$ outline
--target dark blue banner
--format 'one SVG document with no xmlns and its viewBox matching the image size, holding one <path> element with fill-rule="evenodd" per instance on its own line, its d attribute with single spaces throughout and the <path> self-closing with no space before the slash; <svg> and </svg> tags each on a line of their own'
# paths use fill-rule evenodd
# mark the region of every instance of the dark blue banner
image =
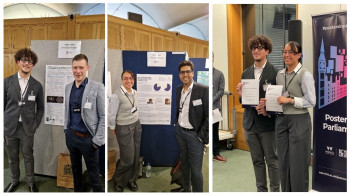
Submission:
<svg viewBox="0 0 350 196">
<path fill-rule="evenodd" d="M 313 45 L 314 54 L 313 58 L 315 83 L 316 87 L 317 103 L 314 109 L 314 123 L 313 150 L 314 154 L 313 171 L 313 178 L 312 189 L 317 191 L 338 192 L 343 192 L 347 191 L 347 104 L 346 100 L 347 98 L 347 12 L 340 12 L 322 15 L 313 16 Z"/>
</svg>

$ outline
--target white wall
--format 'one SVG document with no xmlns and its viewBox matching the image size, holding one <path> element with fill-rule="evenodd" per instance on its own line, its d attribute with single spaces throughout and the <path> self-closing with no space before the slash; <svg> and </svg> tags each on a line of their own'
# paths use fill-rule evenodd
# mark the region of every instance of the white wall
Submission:
<svg viewBox="0 0 350 196">
<path fill-rule="evenodd" d="M 212 29 L 212 37 L 213 35 L 211 46 L 212 44 L 212 52 L 213 50 L 215 56 L 214 60 L 214 64 L 215 68 L 223 72 L 225 79 L 225 91 L 227 91 L 229 86 L 228 79 L 228 60 L 227 37 L 227 22 L 226 5 L 224 4 L 213 4 L 212 7 L 212 22 L 213 20 Z M 227 102 L 225 97 L 223 100 L 222 110 L 223 109 L 222 113 L 227 115 Z M 223 115 L 224 119 L 223 124 L 223 129 L 228 129 L 227 126 L 227 116 Z"/>
</svg>

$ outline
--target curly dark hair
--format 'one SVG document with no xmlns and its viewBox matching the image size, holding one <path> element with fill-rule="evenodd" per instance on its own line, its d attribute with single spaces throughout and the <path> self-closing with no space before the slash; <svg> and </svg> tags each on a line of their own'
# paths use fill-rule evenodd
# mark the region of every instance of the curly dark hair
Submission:
<svg viewBox="0 0 350 196">
<path fill-rule="evenodd" d="M 263 48 L 264 46 L 265 50 L 269 50 L 269 53 L 273 52 L 272 51 L 272 43 L 271 39 L 264 35 L 255 35 L 255 36 L 249 39 L 248 44 L 248 46 L 251 50 L 254 47 L 259 46 L 259 43 Z"/>
<path fill-rule="evenodd" d="M 19 50 L 18 50 L 15 55 L 14 57 L 16 62 L 22 60 L 20 59 L 25 58 L 32 61 L 34 66 L 38 61 L 38 58 L 36 53 L 35 52 L 28 48 L 24 48 Z"/>
<path fill-rule="evenodd" d="M 181 67 L 186 66 L 190 66 L 192 71 L 194 71 L 194 66 L 192 62 L 193 61 L 187 60 L 185 60 L 181 62 L 178 67 L 178 70 L 180 73 Z"/>
</svg>

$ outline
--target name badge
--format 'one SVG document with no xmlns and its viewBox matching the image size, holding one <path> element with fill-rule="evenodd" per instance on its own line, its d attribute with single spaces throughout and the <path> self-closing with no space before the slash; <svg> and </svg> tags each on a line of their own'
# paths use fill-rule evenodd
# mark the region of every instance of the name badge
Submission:
<svg viewBox="0 0 350 196">
<path fill-rule="evenodd" d="M 35 101 L 35 96 L 33 95 L 29 95 L 28 97 L 28 101 Z"/>
<path fill-rule="evenodd" d="M 137 109 L 138 108 L 134 107 L 131 109 L 131 113 L 133 113 L 137 111 Z"/>
<path fill-rule="evenodd" d="M 201 99 L 197 99 L 199 100 L 193 100 L 193 105 L 195 106 L 202 105 L 202 103 Z"/>
<path fill-rule="evenodd" d="M 18 101 L 18 106 L 20 107 L 24 105 L 25 103 L 26 102 Z"/>
<path fill-rule="evenodd" d="M 285 91 L 282 96 L 285 97 L 289 97 L 290 95 L 288 91 Z"/>
<path fill-rule="evenodd" d="M 86 102 L 84 106 L 84 108 L 89 109 L 93 108 L 92 107 L 92 103 L 90 102 Z"/>
</svg>

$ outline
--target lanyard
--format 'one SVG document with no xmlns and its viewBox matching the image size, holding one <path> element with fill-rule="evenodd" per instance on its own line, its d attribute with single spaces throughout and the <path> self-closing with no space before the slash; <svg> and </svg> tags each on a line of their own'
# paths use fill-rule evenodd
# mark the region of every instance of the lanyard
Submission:
<svg viewBox="0 0 350 196">
<path fill-rule="evenodd" d="M 125 91 L 120 87 L 120 88 L 129 101 L 131 104 L 133 108 L 134 106 L 135 98 L 133 95 L 133 102 L 131 102 L 131 101 L 128 96 L 127 96 Z"/>
<path fill-rule="evenodd" d="M 188 92 L 184 100 L 181 104 L 180 110 L 182 111 L 183 105 L 184 107 L 184 102 L 185 102 L 188 96 L 191 92 L 192 91 L 188 91 Z M 191 90 L 192 90 L 192 89 L 191 88 Z"/>
<path fill-rule="evenodd" d="M 291 80 L 289 82 L 287 87 L 286 82 L 286 77 L 287 73 L 286 72 L 288 70 L 285 70 L 285 86 L 286 91 L 288 91 L 288 87 L 291 82 L 300 70 L 301 70 L 302 66 L 298 69 L 298 70 L 293 76 Z"/>
<path fill-rule="evenodd" d="M 24 97 L 27 91 L 29 83 L 29 79 L 23 93 L 21 95 L 21 101 L 25 100 L 24 99 Z"/>
</svg>

